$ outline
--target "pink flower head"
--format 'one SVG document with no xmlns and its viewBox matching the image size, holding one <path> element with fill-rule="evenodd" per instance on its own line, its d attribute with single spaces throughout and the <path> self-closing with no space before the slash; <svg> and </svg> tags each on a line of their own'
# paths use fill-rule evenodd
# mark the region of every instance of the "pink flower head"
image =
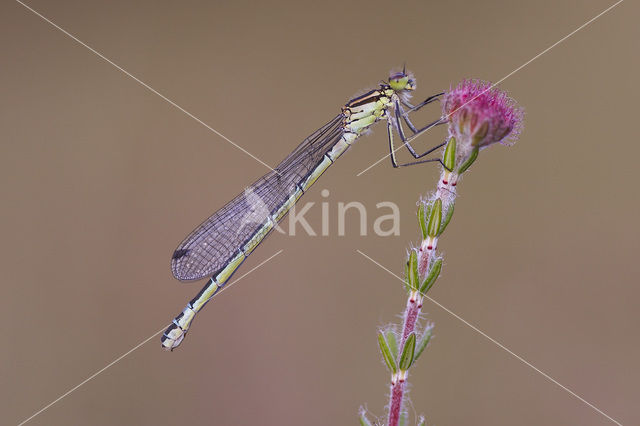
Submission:
<svg viewBox="0 0 640 426">
<path fill-rule="evenodd" d="M 513 99 L 509 98 L 505 92 L 493 87 L 491 83 L 478 80 L 464 80 L 456 86 L 445 93 L 442 104 L 443 114 L 449 123 L 449 135 L 456 138 L 459 146 L 476 147 L 483 148 L 497 142 L 507 145 L 514 143 L 521 132 L 524 112 L 518 107 Z"/>
</svg>

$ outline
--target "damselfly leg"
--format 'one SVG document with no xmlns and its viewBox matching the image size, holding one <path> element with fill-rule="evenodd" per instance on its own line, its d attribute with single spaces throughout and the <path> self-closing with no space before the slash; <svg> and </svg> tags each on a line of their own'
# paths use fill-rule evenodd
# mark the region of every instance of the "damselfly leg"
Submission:
<svg viewBox="0 0 640 426">
<path fill-rule="evenodd" d="M 394 126 L 403 144 L 415 159 L 420 159 L 444 146 L 446 142 L 431 148 L 420 154 L 413 148 L 410 142 L 418 137 L 431 128 L 446 122 L 440 118 L 427 125 L 420 129 L 416 128 L 409 118 L 409 114 L 438 99 L 442 93 L 430 97 L 414 107 L 406 101 L 396 100 L 393 105 L 393 116 L 388 109 L 386 114 L 390 153 L 391 162 L 394 168 L 409 166 L 431 162 L 438 162 L 442 164 L 442 161 L 438 158 L 411 162 L 402 164 L 398 164 L 395 153 L 399 148 L 395 148 L 394 141 Z M 404 132 L 402 121 L 404 121 L 411 130 L 412 135 L 407 137 Z M 406 111 L 403 109 L 401 103 L 410 108 Z"/>
<path fill-rule="evenodd" d="M 440 99 L 438 98 L 444 94 L 444 91 L 435 95 L 430 96 L 422 102 L 414 106 L 406 100 L 400 99 L 401 104 L 409 109 L 403 112 L 403 116 L 407 117 L 409 113 L 417 111 L 426 105 Z M 418 132 L 415 129 L 414 132 Z M 409 125 L 412 126 L 414 125 Z"/>
</svg>

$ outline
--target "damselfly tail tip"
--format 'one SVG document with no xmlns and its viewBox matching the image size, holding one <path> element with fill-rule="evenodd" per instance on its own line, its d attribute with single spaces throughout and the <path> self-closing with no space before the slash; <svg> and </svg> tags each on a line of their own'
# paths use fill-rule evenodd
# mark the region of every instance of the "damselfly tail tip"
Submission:
<svg viewBox="0 0 640 426">
<path fill-rule="evenodd" d="M 172 324 L 163 334 L 161 338 L 161 343 L 164 350 L 168 351 L 172 351 L 180 345 L 186 334 L 186 333 L 174 324 Z"/>
</svg>

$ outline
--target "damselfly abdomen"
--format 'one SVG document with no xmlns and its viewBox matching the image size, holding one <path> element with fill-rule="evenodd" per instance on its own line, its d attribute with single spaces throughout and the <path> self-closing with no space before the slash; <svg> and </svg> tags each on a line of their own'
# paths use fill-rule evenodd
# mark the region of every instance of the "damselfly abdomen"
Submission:
<svg viewBox="0 0 640 426">
<path fill-rule="evenodd" d="M 174 252 L 171 264 L 173 275 L 180 280 L 195 280 L 210 277 L 206 285 L 176 318 L 164 333 L 161 340 L 164 348 L 171 350 L 181 343 L 197 312 L 221 289 L 244 260 L 274 228 L 289 210 L 327 168 L 351 146 L 357 138 L 377 121 L 386 120 L 392 165 L 396 167 L 440 160 L 434 159 L 418 160 L 443 145 L 437 146 L 419 155 L 410 144 L 412 140 L 433 126 L 443 122 L 439 119 L 421 128 L 416 128 L 409 118 L 409 114 L 438 99 L 441 94 L 432 96 L 415 106 L 409 103 L 410 94 L 415 88 L 414 76 L 404 71 L 394 73 L 376 89 L 349 101 L 338 115 L 308 137 L 274 169 L 252 184 L 242 193 L 216 212 L 190 234 Z M 417 161 L 405 164 L 397 164 L 394 145 L 394 130 Z M 402 121 L 409 129 L 411 136 L 405 136 Z"/>
</svg>

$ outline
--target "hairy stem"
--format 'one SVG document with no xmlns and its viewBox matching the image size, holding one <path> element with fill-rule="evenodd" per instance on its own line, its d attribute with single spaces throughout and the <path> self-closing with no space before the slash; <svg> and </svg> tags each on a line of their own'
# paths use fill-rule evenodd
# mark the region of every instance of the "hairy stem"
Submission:
<svg viewBox="0 0 640 426">
<path fill-rule="evenodd" d="M 378 340 L 383 359 L 391 373 L 390 399 L 387 426 L 397 426 L 405 423 L 407 414 L 403 409 L 407 398 L 407 379 L 409 370 L 427 346 L 431 337 L 431 325 L 420 325 L 420 316 L 423 300 L 438 278 L 442 267 L 442 256 L 436 252 L 438 240 L 451 220 L 457 195 L 456 187 L 461 177 L 476 160 L 481 149 L 497 143 L 507 144 L 516 140 L 522 129 L 523 110 L 504 92 L 495 88 L 494 84 L 473 80 L 466 80 L 443 95 L 443 119 L 448 122 L 448 138 L 441 161 L 441 173 L 435 190 L 418 204 L 418 217 L 422 238 L 420 245 L 410 251 L 405 267 L 405 286 L 409 295 L 403 314 L 402 326 L 391 325 L 379 330 Z M 371 424 L 361 411 L 361 424 L 368 426 Z M 418 417 L 419 425 L 424 426 L 424 417 Z"/>
<path fill-rule="evenodd" d="M 388 422 L 388 426 L 397 426 L 399 422 L 402 409 L 403 399 L 404 394 L 405 380 L 401 381 L 396 381 L 396 383 L 392 385 L 391 394 L 391 403 Z"/>
<path fill-rule="evenodd" d="M 400 370 L 392 379 L 389 408 L 388 426 L 398 426 L 401 417 L 405 396 L 406 379 L 408 372 Z M 437 185 L 437 189 L 431 199 L 432 202 L 439 199 L 442 204 L 443 214 L 449 217 L 456 198 L 456 186 L 458 177 L 443 168 Z M 403 316 L 403 323 L 400 346 L 403 347 L 409 335 L 416 332 L 416 326 L 421 310 L 423 299 L 425 295 L 413 289 L 409 294 Z M 417 258 L 419 282 L 423 282 L 432 265 L 439 235 L 431 235 L 422 240 L 417 251 Z"/>
</svg>

